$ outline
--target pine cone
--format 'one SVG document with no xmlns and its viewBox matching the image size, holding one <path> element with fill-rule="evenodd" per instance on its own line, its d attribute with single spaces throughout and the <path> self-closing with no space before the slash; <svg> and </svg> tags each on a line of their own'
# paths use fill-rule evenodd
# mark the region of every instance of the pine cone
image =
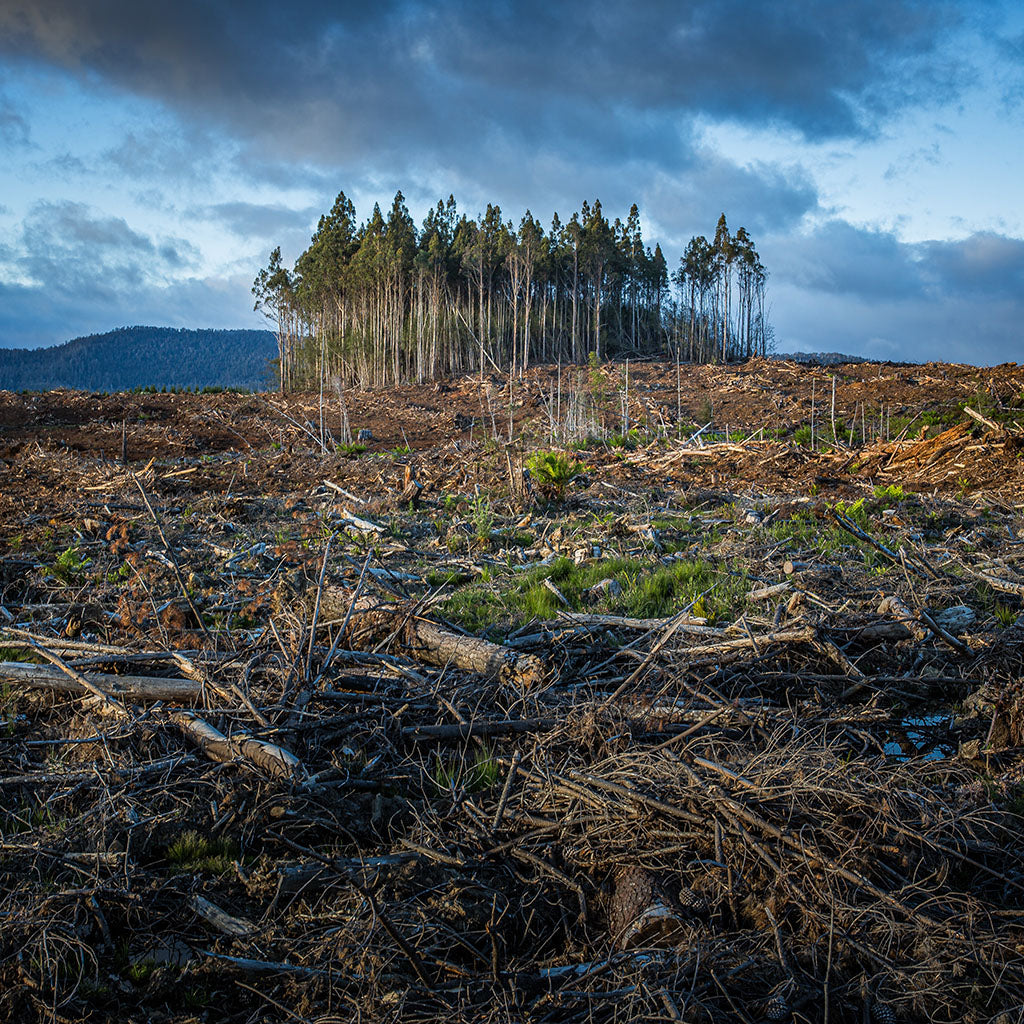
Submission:
<svg viewBox="0 0 1024 1024">
<path fill-rule="evenodd" d="M 679 889 L 678 902 L 680 907 L 685 910 L 697 915 L 706 915 L 709 911 L 708 904 L 704 898 L 693 890 L 684 886 Z"/>
<path fill-rule="evenodd" d="M 871 1007 L 871 1018 L 874 1024 L 897 1024 L 898 1019 L 896 1014 L 891 1007 L 881 1002 L 875 1001 Z"/>
<path fill-rule="evenodd" d="M 774 995 L 766 1002 L 764 1011 L 765 1017 L 768 1021 L 785 1021 L 791 1018 L 792 1012 L 786 1000 L 780 995 Z"/>
</svg>

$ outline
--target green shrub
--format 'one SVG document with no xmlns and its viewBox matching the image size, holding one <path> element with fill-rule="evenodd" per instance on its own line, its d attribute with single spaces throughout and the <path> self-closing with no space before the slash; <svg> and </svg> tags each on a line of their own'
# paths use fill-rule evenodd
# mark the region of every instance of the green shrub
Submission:
<svg viewBox="0 0 1024 1024">
<path fill-rule="evenodd" d="M 487 498 L 481 495 L 475 498 L 472 504 L 471 513 L 475 534 L 478 541 L 483 542 L 490 540 L 494 522 L 494 515 Z"/>
<path fill-rule="evenodd" d="M 582 472 L 583 467 L 573 459 L 559 452 L 537 452 L 527 460 L 527 468 L 541 496 L 549 500 L 562 500 L 567 489 L 572 479 Z"/>
</svg>

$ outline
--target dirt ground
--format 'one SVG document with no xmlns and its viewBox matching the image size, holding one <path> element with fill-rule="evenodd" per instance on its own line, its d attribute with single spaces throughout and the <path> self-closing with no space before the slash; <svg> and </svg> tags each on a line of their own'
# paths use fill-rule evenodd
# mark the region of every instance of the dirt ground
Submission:
<svg viewBox="0 0 1024 1024">
<path fill-rule="evenodd" d="M 533 367 L 524 380 L 462 378 L 381 392 L 314 395 L 0 393 L 0 1018 L 13 1021 L 611 1021 L 1024 1021 L 1024 368 L 852 364 L 820 369 L 758 359 L 733 368 L 634 362 L 591 368 Z"/>
</svg>

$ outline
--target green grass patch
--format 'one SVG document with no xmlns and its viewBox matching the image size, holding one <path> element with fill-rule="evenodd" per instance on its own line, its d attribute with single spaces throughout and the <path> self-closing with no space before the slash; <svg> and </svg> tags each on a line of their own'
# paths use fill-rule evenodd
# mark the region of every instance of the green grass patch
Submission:
<svg viewBox="0 0 1024 1024">
<path fill-rule="evenodd" d="M 209 839 L 194 829 L 183 832 L 166 850 L 166 859 L 176 873 L 199 873 L 220 875 L 230 870 L 233 860 L 237 859 L 239 851 L 235 843 L 227 839 Z"/>
<path fill-rule="evenodd" d="M 432 587 L 454 586 L 462 584 L 471 580 L 472 576 L 464 572 L 453 570 L 431 570 L 426 573 L 424 578 L 426 583 Z"/>
<path fill-rule="evenodd" d="M 496 785 L 499 775 L 499 765 L 492 755 L 488 747 L 484 745 L 475 749 L 471 759 L 464 756 L 439 757 L 434 767 L 433 778 L 436 785 L 444 792 L 456 792 L 461 791 L 471 794 L 486 792 Z"/>
<path fill-rule="evenodd" d="M 563 557 L 519 574 L 504 574 L 491 581 L 469 586 L 453 594 L 439 609 L 441 614 L 472 632 L 482 632 L 497 627 L 508 629 L 529 621 L 554 619 L 561 611 L 606 613 L 643 618 L 668 617 L 691 605 L 693 614 L 732 621 L 742 608 L 748 587 L 744 575 L 727 575 L 703 560 L 679 561 L 667 566 L 647 558 L 608 558 L 578 565 Z M 617 582 L 619 593 L 590 600 L 587 592 L 607 579 Z M 544 583 L 554 584 L 566 603 Z"/>
</svg>

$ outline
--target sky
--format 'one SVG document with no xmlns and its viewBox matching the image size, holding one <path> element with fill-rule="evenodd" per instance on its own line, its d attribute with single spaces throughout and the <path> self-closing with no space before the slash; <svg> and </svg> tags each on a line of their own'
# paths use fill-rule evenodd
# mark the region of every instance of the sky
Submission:
<svg viewBox="0 0 1024 1024">
<path fill-rule="evenodd" d="M 546 224 L 598 197 L 611 218 L 639 204 L 647 244 L 660 243 L 672 269 L 693 234 L 713 234 L 719 213 L 751 232 L 769 274 L 768 295 L 778 351 L 835 351 L 881 359 L 998 364 L 1024 355 L 1024 3 L 992 0 L 633 0 L 436 0 L 345 3 L 190 0 L 158 5 L 129 0 L 0 0 L 0 347 L 38 347 L 132 323 L 211 328 L 260 326 L 250 293 L 253 278 L 278 243 L 290 264 L 340 189 L 353 200 L 361 219 L 401 189 L 415 218 L 453 192 L 462 211 L 474 216 L 493 201 L 516 223 L 528 208 Z"/>
</svg>

